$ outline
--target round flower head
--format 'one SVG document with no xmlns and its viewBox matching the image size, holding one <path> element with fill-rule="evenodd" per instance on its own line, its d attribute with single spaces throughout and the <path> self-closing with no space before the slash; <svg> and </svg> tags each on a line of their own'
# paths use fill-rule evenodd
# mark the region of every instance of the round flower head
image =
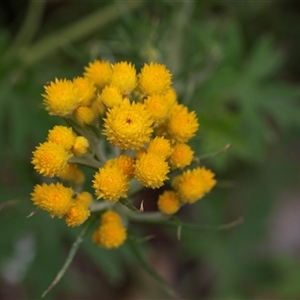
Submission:
<svg viewBox="0 0 300 300">
<path fill-rule="evenodd" d="M 153 121 L 150 117 L 149 113 L 141 103 L 130 103 L 128 99 L 124 99 L 121 104 L 110 109 L 109 109 L 106 117 L 104 120 L 104 128 L 103 133 L 112 144 L 121 148 L 122 149 L 132 149 L 137 150 L 150 140 L 150 137 L 153 130 L 151 127 Z"/>
<path fill-rule="evenodd" d="M 41 209 L 48 211 L 52 217 L 56 216 L 57 217 L 62 218 L 70 209 L 73 203 L 72 194 L 73 196 L 73 189 L 64 187 L 63 185 L 59 183 L 48 185 L 44 183 L 41 185 L 35 185 L 33 193 L 31 193 L 32 200 L 35 205 Z"/>
<path fill-rule="evenodd" d="M 87 220 L 90 215 L 90 211 L 89 210 L 86 206 L 81 204 L 77 202 L 75 202 L 65 216 L 65 221 L 67 225 L 67 226 L 72 227 L 78 226 L 82 224 Z"/>
<path fill-rule="evenodd" d="M 53 142 L 64 147 L 65 149 L 69 151 L 71 148 L 74 142 L 76 135 L 73 131 L 71 127 L 61 126 L 62 125 L 58 125 L 53 128 L 54 129 L 49 130 L 47 138 L 48 141 Z"/>
<path fill-rule="evenodd" d="M 108 84 L 111 78 L 112 72 L 111 64 L 107 61 L 95 60 L 94 62 L 90 62 L 88 66 L 83 69 L 85 69 L 84 76 L 94 82 L 95 86 L 101 89 L 102 88 L 107 84 Z"/>
<path fill-rule="evenodd" d="M 75 156 L 79 156 L 83 155 L 87 152 L 89 147 L 89 143 L 87 139 L 86 138 L 82 136 L 79 136 L 75 138 L 73 145 L 71 150 Z"/>
<path fill-rule="evenodd" d="M 85 125 L 91 124 L 94 120 L 96 116 L 95 112 L 90 107 L 84 106 L 78 106 L 74 113 L 75 117 L 79 124 L 83 125 L 87 124 Z"/>
<path fill-rule="evenodd" d="M 120 225 L 122 225 L 122 219 L 120 215 L 114 211 L 112 210 L 108 210 L 102 214 L 101 217 L 101 225 L 107 224 L 110 223 L 116 223 Z"/>
<path fill-rule="evenodd" d="M 180 201 L 177 195 L 174 191 L 168 191 L 166 190 L 159 196 L 157 204 L 158 205 L 158 209 L 165 214 L 173 214 L 177 212 L 179 210 L 180 206 Z"/>
<path fill-rule="evenodd" d="M 143 93 L 147 95 L 159 94 L 164 93 L 170 88 L 171 82 L 171 75 L 169 71 L 167 70 L 165 65 L 156 63 L 151 63 L 149 64 L 145 64 L 141 70 L 140 74 L 138 75 L 139 83 L 139 87 L 142 92 Z"/>
<path fill-rule="evenodd" d="M 182 143 L 178 143 L 180 144 L 176 144 L 173 148 L 173 151 L 169 159 L 169 162 L 172 168 L 183 168 L 186 166 L 190 165 L 191 161 L 192 163 L 194 153 L 190 146 L 186 144 Z"/>
<path fill-rule="evenodd" d="M 113 71 L 111 79 L 111 84 L 119 88 L 122 94 L 124 95 L 128 95 L 133 91 L 137 84 L 136 72 L 135 68 L 131 63 L 123 62 L 118 62 L 120 63 L 115 63 L 112 67 Z"/>
<path fill-rule="evenodd" d="M 165 100 L 164 95 L 157 94 L 153 94 L 153 95 L 147 97 L 147 98 L 144 102 L 146 108 L 149 112 L 151 116 L 155 121 L 159 121 L 165 118 L 167 115 L 170 109 L 169 105 Z"/>
<path fill-rule="evenodd" d="M 134 163 L 134 159 L 126 155 L 120 155 L 120 156 L 113 159 L 108 160 L 106 163 L 106 165 L 112 166 L 114 164 L 123 171 L 124 174 L 130 179 L 133 177 L 134 173 L 134 167 L 135 169 Z"/>
<path fill-rule="evenodd" d="M 146 153 L 136 160 L 135 173 L 135 177 L 140 183 L 146 187 L 157 188 L 163 185 L 163 182 L 168 179 L 167 174 L 169 171 L 169 167 L 167 163 L 164 158 L 154 154 L 150 153 Z"/>
<path fill-rule="evenodd" d="M 158 137 L 158 136 L 151 140 L 148 146 L 147 151 L 148 153 L 152 153 L 161 157 L 165 159 L 169 157 L 171 154 L 173 150 L 172 151 L 171 145 L 169 141 L 163 137 Z"/>
<path fill-rule="evenodd" d="M 85 177 L 84 173 L 80 170 L 76 164 L 68 163 L 67 163 L 65 167 L 63 169 L 59 174 L 59 178 L 63 180 L 69 181 L 72 184 L 76 185 L 80 185 L 84 183 Z"/>
<path fill-rule="evenodd" d="M 92 238 L 94 243 L 101 247 L 108 248 L 106 249 L 116 248 L 120 247 L 123 244 L 127 237 L 126 229 L 121 225 L 115 222 L 110 222 L 112 223 L 107 223 L 102 225 L 95 231 L 94 232 Z"/>
<path fill-rule="evenodd" d="M 116 105 L 118 105 L 122 102 L 123 98 L 122 94 L 120 90 L 117 86 L 112 85 L 108 85 L 104 87 L 100 95 L 100 97 L 102 101 L 106 107 L 110 108 Z"/>
<path fill-rule="evenodd" d="M 76 91 L 76 95 L 80 101 L 79 104 L 83 106 L 89 106 L 94 98 L 95 96 L 96 89 L 92 81 L 89 79 L 85 77 L 78 77 L 72 80 Z"/>
<path fill-rule="evenodd" d="M 110 165 L 108 164 L 98 170 L 94 176 L 93 185 L 96 194 L 98 199 L 102 198 L 106 201 L 118 201 L 122 197 L 126 197 L 126 193 L 129 187 L 129 181 L 127 177 L 122 170 L 117 167 L 117 165 Z"/>
<path fill-rule="evenodd" d="M 44 87 L 46 93 L 42 95 L 44 98 L 44 102 L 46 109 L 50 115 L 57 115 L 63 117 L 70 115 L 76 108 L 79 104 L 80 100 L 76 95 L 76 90 L 75 90 L 73 82 L 65 79 L 61 80 L 55 79 L 55 82 L 50 82 L 50 84 Z"/>
<path fill-rule="evenodd" d="M 193 137 L 198 129 L 199 125 L 194 111 L 188 112 L 187 107 L 178 104 L 174 106 L 169 115 L 166 124 L 168 133 L 172 139 L 180 143 L 184 143 L 188 141 L 192 137 Z"/>
<path fill-rule="evenodd" d="M 59 175 L 59 174 L 66 165 L 68 160 L 72 155 L 67 152 L 64 147 L 55 143 L 51 142 L 45 142 L 40 144 L 33 153 L 32 163 L 35 170 L 42 175 L 52 177 Z"/>
<path fill-rule="evenodd" d="M 82 192 L 76 195 L 75 201 L 86 207 L 88 207 L 92 204 L 93 198 L 91 194 L 90 193 L 83 191 L 85 192 Z"/>
<path fill-rule="evenodd" d="M 192 170 L 188 170 L 174 178 L 172 184 L 174 188 L 178 194 L 182 202 L 193 203 L 201 198 L 207 193 L 211 190 L 216 183 L 216 179 L 213 179 L 214 175 L 211 171 L 204 168 L 199 167 Z"/>
</svg>

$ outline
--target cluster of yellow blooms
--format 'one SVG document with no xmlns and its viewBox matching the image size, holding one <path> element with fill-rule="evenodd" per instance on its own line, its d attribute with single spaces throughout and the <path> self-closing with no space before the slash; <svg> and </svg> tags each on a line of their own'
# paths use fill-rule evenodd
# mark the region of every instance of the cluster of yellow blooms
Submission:
<svg viewBox="0 0 300 300">
<path fill-rule="evenodd" d="M 187 143 L 197 132 L 199 125 L 195 112 L 189 111 L 187 107 L 178 103 L 176 94 L 172 86 L 172 76 L 163 64 L 153 63 L 145 64 L 137 75 L 134 65 L 125 61 L 112 64 L 107 61 L 96 60 L 85 67 L 83 75 L 72 80 L 58 79 L 45 86 L 44 103 L 49 114 L 64 117 L 73 127 L 56 126 L 49 131 L 46 142 L 39 145 L 33 153 L 32 162 L 36 171 L 43 176 L 56 177 L 67 183 L 69 188 L 58 182 L 49 184 L 36 185 L 32 194 L 32 201 L 38 207 L 49 212 L 52 217 L 64 218 L 68 226 L 80 226 L 90 215 L 90 209 L 93 198 L 91 194 L 85 191 L 81 191 L 84 180 L 84 174 L 78 167 L 77 163 L 92 166 L 97 170 L 92 183 L 97 199 L 110 204 L 101 215 L 100 226 L 93 234 L 93 240 L 97 245 L 108 248 L 117 248 L 125 241 L 127 233 L 123 223 L 126 214 L 119 214 L 117 209 L 120 198 L 127 198 L 132 182 L 138 182 L 142 186 L 154 189 L 163 186 L 167 180 L 171 179 L 171 188 L 166 190 L 159 196 L 157 204 L 159 211 L 166 215 L 175 214 L 184 203 L 193 203 L 201 198 L 213 188 L 216 183 L 213 173 L 204 167 L 197 167 L 182 171 L 179 175 L 171 177 L 172 170 L 185 168 L 191 164 L 194 158 L 194 152 Z M 105 139 L 111 147 L 110 153 L 106 155 L 107 146 L 103 146 Z M 112 157 L 112 152 L 117 154 Z"/>
</svg>

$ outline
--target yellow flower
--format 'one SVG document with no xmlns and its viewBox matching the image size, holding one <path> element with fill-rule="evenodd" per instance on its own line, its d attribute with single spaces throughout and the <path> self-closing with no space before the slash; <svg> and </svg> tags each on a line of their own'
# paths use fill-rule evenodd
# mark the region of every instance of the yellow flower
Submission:
<svg viewBox="0 0 300 300">
<path fill-rule="evenodd" d="M 84 125 L 86 124 L 87 125 L 91 124 L 94 120 L 96 116 L 94 111 L 90 107 L 84 106 L 78 106 L 74 112 L 74 115 L 79 124 Z"/>
<path fill-rule="evenodd" d="M 72 194 L 73 196 L 73 189 L 64 187 L 63 185 L 59 183 L 48 185 L 44 183 L 41 185 L 36 185 L 33 192 L 31 195 L 33 203 L 41 209 L 48 211 L 53 218 L 55 216 L 61 218 L 68 212 L 71 207 L 73 203 Z"/>
<path fill-rule="evenodd" d="M 164 93 L 169 89 L 172 82 L 171 81 L 172 77 L 169 71 L 167 70 L 165 65 L 151 62 L 150 64 L 144 64 L 143 68 L 141 70 L 140 74 L 138 75 L 139 83 L 139 87 L 142 92 L 147 95 L 159 94 Z"/>
<path fill-rule="evenodd" d="M 200 199 L 214 187 L 217 181 L 213 178 L 215 174 L 209 170 L 208 170 L 203 167 L 199 167 L 192 170 L 188 170 L 179 175 L 174 178 L 172 184 L 174 188 L 178 194 L 182 202 L 193 203 Z"/>
<path fill-rule="evenodd" d="M 65 149 L 69 151 L 71 148 L 74 142 L 76 135 L 73 131 L 71 127 L 61 126 L 62 125 L 58 125 L 53 128 L 54 129 L 49 130 L 47 138 L 48 141 L 53 142 L 64 147 Z"/>
<path fill-rule="evenodd" d="M 101 247 L 108 248 L 106 249 L 116 248 L 120 247 L 124 242 L 126 240 L 127 236 L 126 228 L 116 222 L 109 222 L 111 223 L 106 223 L 102 225 L 95 231 L 94 232 L 92 238 L 94 243 Z"/>
<path fill-rule="evenodd" d="M 74 85 L 76 92 L 76 98 L 77 96 L 80 101 L 79 104 L 83 106 L 89 106 L 94 98 L 95 96 L 96 89 L 92 81 L 89 79 L 85 77 L 78 77 L 74 79 L 73 80 Z"/>
<path fill-rule="evenodd" d="M 121 148 L 122 149 L 132 149 L 136 150 L 140 148 L 147 142 L 150 140 L 150 137 L 153 130 L 151 127 L 153 121 L 150 117 L 149 113 L 141 103 L 130 103 L 128 99 L 124 99 L 121 104 L 110 109 L 109 109 L 106 117 L 104 120 L 104 128 L 103 133 L 112 144 Z"/>
<path fill-rule="evenodd" d="M 112 210 L 108 210 L 102 214 L 101 217 L 101 225 L 107 224 L 110 223 L 116 223 L 120 225 L 122 225 L 122 219 L 120 215 L 114 211 Z"/>
<path fill-rule="evenodd" d="M 67 225 L 67 226 L 72 227 L 78 226 L 82 224 L 87 220 L 90 215 L 90 211 L 89 210 L 86 206 L 82 205 L 79 203 L 74 203 L 70 209 L 65 216 L 65 221 Z"/>
<path fill-rule="evenodd" d="M 178 104 L 174 106 L 169 115 L 166 124 L 168 133 L 172 139 L 180 143 L 184 143 L 188 141 L 192 137 L 193 137 L 198 129 L 199 125 L 194 111 L 188 112 L 188 108 L 182 105 Z"/>
<path fill-rule="evenodd" d="M 136 72 L 135 68 L 131 63 L 123 62 L 118 62 L 120 63 L 115 63 L 112 67 L 113 71 L 111 79 L 111 84 L 119 88 L 122 94 L 124 95 L 128 95 L 133 91 L 137 84 Z"/>
<path fill-rule="evenodd" d="M 117 86 L 112 85 L 108 85 L 104 87 L 100 95 L 100 97 L 105 106 L 109 108 L 113 107 L 113 106 L 121 104 L 123 98 L 122 94 L 120 90 Z"/>
<path fill-rule="evenodd" d="M 169 171 L 169 167 L 167 163 L 164 158 L 151 153 L 147 153 L 142 155 L 139 159 L 136 160 L 135 173 L 135 178 L 142 184 L 146 187 L 157 188 L 163 185 L 163 182 L 168 179 L 167 174 Z"/>
<path fill-rule="evenodd" d="M 134 174 L 134 170 L 135 166 L 134 163 L 134 159 L 126 155 L 120 155 L 120 156 L 113 159 L 108 160 L 106 163 L 107 166 L 111 166 L 114 164 L 120 169 L 121 169 L 126 176 L 130 179 L 132 178 Z"/>
<path fill-rule="evenodd" d="M 169 88 L 163 96 L 164 98 L 164 102 L 165 100 L 166 104 L 170 110 L 177 102 L 177 95 L 175 89 L 171 87 L 172 88 Z"/>
<path fill-rule="evenodd" d="M 172 151 L 171 145 L 169 141 L 163 137 L 158 137 L 158 136 L 151 140 L 148 146 L 147 151 L 148 153 L 152 153 L 166 159 L 170 156 L 173 150 Z"/>
<path fill-rule="evenodd" d="M 92 204 L 93 198 L 91 194 L 90 193 L 83 191 L 85 192 L 82 192 L 76 195 L 75 201 L 86 207 L 88 207 Z"/>
<path fill-rule="evenodd" d="M 169 159 L 170 166 L 173 168 L 183 168 L 186 166 L 190 165 L 193 159 L 194 152 L 189 145 L 182 143 L 178 143 L 180 144 L 176 144 L 173 148 L 173 151 Z"/>
<path fill-rule="evenodd" d="M 147 97 L 147 98 L 144 102 L 146 108 L 149 112 L 151 116 L 155 121 L 159 121 L 165 118 L 167 115 L 170 109 L 170 108 L 169 104 L 165 101 L 164 95 L 157 94 L 153 94 L 153 95 Z"/>
<path fill-rule="evenodd" d="M 118 201 L 122 197 L 126 197 L 126 193 L 129 187 L 129 181 L 127 177 L 119 167 L 115 164 L 107 164 L 100 168 L 99 169 L 94 176 L 93 185 L 98 199 L 102 198 L 106 201 Z"/>
<path fill-rule="evenodd" d="M 76 156 L 80 156 L 85 154 L 86 153 L 87 153 L 89 147 L 89 143 L 87 139 L 86 138 L 82 136 L 79 136 L 75 138 L 72 148 L 72 153 Z"/>
<path fill-rule="evenodd" d="M 89 65 L 83 69 L 85 69 L 84 75 L 85 77 L 90 79 L 97 87 L 101 89 L 102 88 L 107 84 L 108 84 L 111 78 L 112 74 L 112 70 L 110 62 L 106 61 L 96 60 L 93 62 L 89 63 Z"/>
<path fill-rule="evenodd" d="M 50 142 L 45 142 L 39 145 L 33 153 L 32 163 L 35 170 L 42 175 L 51 177 L 59 175 L 59 174 L 66 165 L 68 160 L 72 155 L 65 150 L 63 146 L 49 141 Z"/>
<path fill-rule="evenodd" d="M 55 82 L 50 82 L 50 84 L 44 87 L 46 93 L 42 95 L 44 98 L 44 102 L 46 109 L 50 115 L 57 115 L 63 117 L 70 115 L 76 108 L 79 104 L 80 100 L 76 95 L 76 91 L 74 85 L 72 81 L 64 79 L 59 81 L 56 77 Z"/>
<path fill-rule="evenodd" d="M 177 212 L 179 210 L 180 206 L 180 201 L 177 195 L 174 191 L 170 191 L 166 190 L 159 196 L 157 204 L 160 211 L 166 214 L 173 214 Z"/>
<path fill-rule="evenodd" d="M 80 185 L 84 183 L 85 177 L 84 173 L 80 170 L 76 164 L 68 163 L 67 163 L 63 170 L 59 173 L 59 178 L 63 180 L 69 181 L 72 184 L 76 185 Z"/>
</svg>

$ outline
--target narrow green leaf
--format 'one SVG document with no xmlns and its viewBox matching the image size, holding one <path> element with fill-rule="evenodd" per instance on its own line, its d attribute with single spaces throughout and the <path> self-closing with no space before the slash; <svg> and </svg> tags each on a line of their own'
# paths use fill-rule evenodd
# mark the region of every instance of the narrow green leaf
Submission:
<svg viewBox="0 0 300 300">
<path fill-rule="evenodd" d="M 142 255 L 137 245 L 132 239 L 128 239 L 128 243 L 137 260 L 142 268 L 159 284 L 166 293 L 174 299 L 180 299 L 179 295 L 175 292 L 163 278 L 152 268 L 149 265 L 145 260 Z"/>
</svg>

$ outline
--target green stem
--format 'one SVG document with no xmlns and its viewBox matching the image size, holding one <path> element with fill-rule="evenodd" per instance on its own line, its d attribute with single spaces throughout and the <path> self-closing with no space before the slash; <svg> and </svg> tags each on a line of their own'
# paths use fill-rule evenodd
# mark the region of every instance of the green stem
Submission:
<svg viewBox="0 0 300 300">
<path fill-rule="evenodd" d="M 186 33 L 188 29 L 188 25 L 190 24 L 191 16 L 194 10 L 195 5 L 193 0 L 181 0 L 181 6 L 177 13 L 175 13 L 173 20 L 173 35 L 168 43 L 170 49 L 168 57 L 167 65 L 169 65 L 174 75 L 177 75 L 180 71 L 183 60 L 182 59 L 183 45 L 184 47 L 186 37 Z"/>
<path fill-rule="evenodd" d="M 37 1 L 35 0 L 31 0 L 29 3 L 26 15 L 24 21 L 20 27 L 20 29 L 15 38 L 11 43 L 9 48 L 4 55 L 3 60 L 8 57 L 15 54 L 19 49 L 19 47 L 28 44 L 34 37 L 39 29 L 41 22 L 46 2 L 45 0 L 41 0 Z"/>
<path fill-rule="evenodd" d="M 201 160 L 210 158 L 220 155 L 218 154 L 223 154 L 221 153 L 225 152 L 231 148 L 231 144 L 227 144 L 225 147 L 220 150 L 207 154 L 203 155 L 198 158 Z"/>
<path fill-rule="evenodd" d="M 49 286 L 43 293 L 41 297 L 43 298 L 60 280 L 63 276 L 71 263 L 81 243 L 83 242 L 84 238 L 88 231 L 91 227 L 96 219 L 97 215 L 93 215 L 85 225 L 81 232 L 80 233 L 77 237 L 71 248 L 69 252 L 66 260 L 63 266 L 56 276 L 52 283 Z"/>
<path fill-rule="evenodd" d="M 17 54 L 22 63 L 26 66 L 32 65 L 43 59 L 51 53 L 83 38 L 101 28 L 114 21 L 120 16 L 122 12 L 116 4 L 112 4 L 107 7 L 100 9 L 86 17 L 50 35 L 31 46 L 20 49 Z M 145 2 L 142 0 L 136 0 L 134 1 L 124 1 L 128 10 L 134 10 L 140 7 Z"/>
</svg>

